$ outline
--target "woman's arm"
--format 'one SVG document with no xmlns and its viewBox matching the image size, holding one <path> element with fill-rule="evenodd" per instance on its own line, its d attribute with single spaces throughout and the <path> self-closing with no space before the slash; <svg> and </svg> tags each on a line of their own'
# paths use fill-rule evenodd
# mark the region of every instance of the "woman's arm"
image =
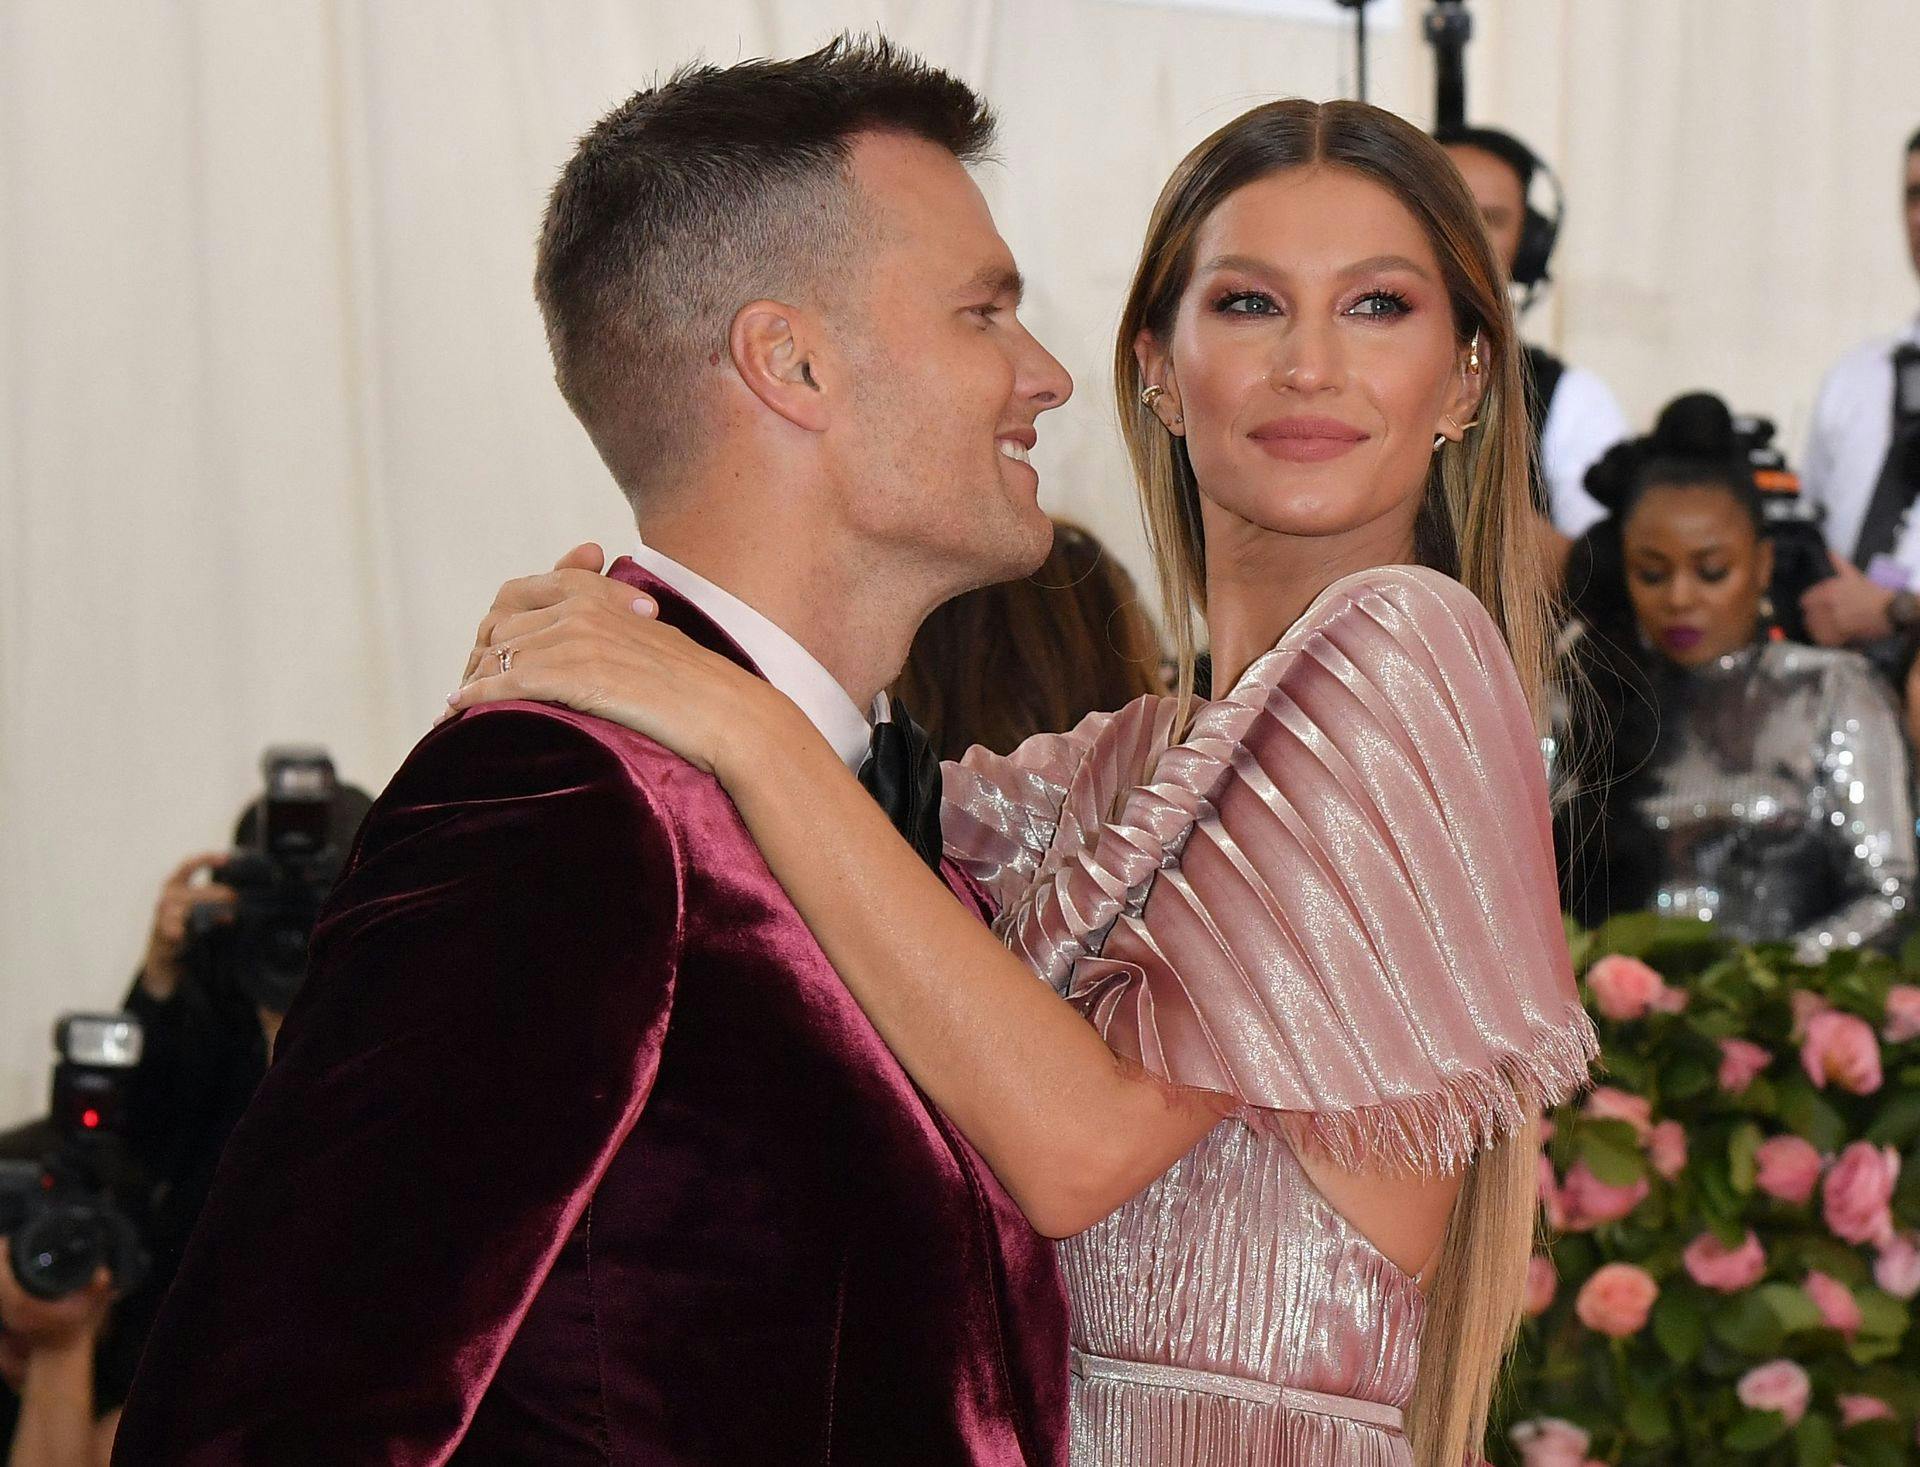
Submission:
<svg viewBox="0 0 1920 1467">
<path fill-rule="evenodd" d="M 635 611 L 632 589 L 579 573 L 527 582 L 529 597 L 564 597 L 532 611 L 491 615 L 481 635 L 515 650 L 511 671 L 476 678 L 449 701 L 455 709 L 511 698 L 549 699 L 622 722 L 661 742 L 721 779 L 771 867 L 848 988 L 907 1071 L 978 1148 L 1038 1231 L 1061 1237 L 1089 1227 L 1156 1178 L 1234 1107 L 1227 1096 L 1166 1084 L 1114 1054 L 1085 1021 L 1007 951 L 926 868 L 804 715 L 772 686 Z M 479 658 L 482 673 L 497 667 L 497 659 Z"/>
<path fill-rule="evenodd" d="M 1822 738 L 1823 768 L 1832 807 L 1846 816 L 1843 824 L 1825 826 L 1839 883 L 1839 904 L 1792 937 L 1802 960 L 1818 963 L 1831 951 L 1884 942 L 1897 927 L 1913 894 L 1916 860 L 1908 749 L 1890 696 L 1863 663 L 1833 669 L 1825 715 L 1813 736 Z"/>
</svg>

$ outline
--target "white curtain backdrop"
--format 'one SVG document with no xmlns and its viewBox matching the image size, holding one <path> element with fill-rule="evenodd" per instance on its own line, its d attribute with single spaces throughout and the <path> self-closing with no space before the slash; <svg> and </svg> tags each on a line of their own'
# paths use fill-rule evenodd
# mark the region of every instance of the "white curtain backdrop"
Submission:
<svg viewBox="0 0 1920 1467">
<path fill-rule="evenodd" d="M 1248 104 L 1277 94 L 1348 95 L 1354 71 L 1350 28 L 1327 0 L 1328 23 L 1260 14 L 1260 1 L 1038 0 L 181 0 L 0 0 L 0 1088 L 0 1125 L 43 1104 L 50 1020 L 64 1008 L 114 1006 L 140 951 L 159 879 L 183 854 L 223 843 L 267 742 L 322 741 L 347 777 L 377 792 L 441 702 L 493 587 L 586 537 L 621 545 L 631 533 L 622 503 L 553 389 L 528 279 L 542 197 L 576 136 L 613 103 L 676 62 L 807 50 L 839 28 L 876 25 L 982 86 L 1003 114 L 1003 164 L 984 179 L 1002 226 L 1034 284 L 1027 318 L 1076 373 L 1078 401 L 1045 423 L 1037 457 L 1051 507 L 1082 519 L 1144 572 L 1130 489 L 1105 400 L 1108 340 L 1153 194 L 1183 151 Z M 1553 293 L 1530 333 L 1609 379 L 1636 422 L 1677 391 L 1707 385 L 1799 432 L 1823 365 L 1857 337 L 1903 320 L 1917 303 L 1897 224 L 1899 147 L 1919 120 L 1920 9 L 1894 0 L 1476 0 L 1470 111 L 1520 132 L 1559 164 L 1572 202 Z M 1372 46 L 1372 99 L 1429 123 L 1433 86 L 1417 0 L 1404 0 Z"/>
</svg>

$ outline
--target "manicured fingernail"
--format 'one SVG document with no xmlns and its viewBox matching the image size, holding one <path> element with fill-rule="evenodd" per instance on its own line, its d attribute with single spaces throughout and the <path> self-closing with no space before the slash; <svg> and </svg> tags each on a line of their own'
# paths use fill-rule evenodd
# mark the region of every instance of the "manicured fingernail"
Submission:
<svg viewBox="0 0 1920 1467">
<path fill-rule="evenodd" d="M 643 596 L 635 599 L 631 604 L 631 609 L 638 614 L 645 616 L 652 616 L 656 614 L 658 609 L 656 604 L 649 598 Z"/>
<path fill-rule="evenodd" d="M 457 691 L 447 694 L 446 701 L 449 705 L 454 705 L 457 701 L 460 693 Z"/>
</svg>

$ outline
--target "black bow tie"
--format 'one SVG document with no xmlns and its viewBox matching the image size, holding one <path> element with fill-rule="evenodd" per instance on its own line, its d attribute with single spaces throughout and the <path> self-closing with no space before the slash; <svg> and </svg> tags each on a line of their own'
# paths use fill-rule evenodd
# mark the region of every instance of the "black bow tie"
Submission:
<svg viewBox="0 0 1920 1467">
<path fill-rule="evenodd" d="M 942 780 L 940 764 L 925 730 L 912 721 L 903 705 L 894 700 L 890 719 L 874 727 L 867 758 L 858 772 L 859 780 L 930 868 L 939 870 L 943 847 L 940 823 Z"/>
</svg>

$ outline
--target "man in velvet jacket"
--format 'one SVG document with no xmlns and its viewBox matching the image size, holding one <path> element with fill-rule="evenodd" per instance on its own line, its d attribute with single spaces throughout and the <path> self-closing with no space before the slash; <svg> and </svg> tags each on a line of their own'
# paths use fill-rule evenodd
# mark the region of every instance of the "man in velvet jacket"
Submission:
<svg viewBox="0 0 1920 1467">
<path fill-rule="evenodd" d="M 1055 1464 L 1065 1460 L 1065 1305 L 1050 1253 L 976 1154 L 910 1082 L 838 981 L 715 782 L 636 733 L 552 706 L 509 702 L 446 722 L 419 744 L 372 812 L 313 942 L 313 966 L 256 1100 L 236 1133 L 123 1417 L 117 1463 Z M 1030 571 L 1049 543 L 1026 456 L 1037 414 L 1066 400 L 1071 382 L 1017 322 L 1018 274 L 965 167 L 989 144 L 991 116 L 963 84 L 880 43 L 838 43 L 802 60 L 688 70 L 618 107 L 584 138 L 550 200 L 535 278 L 562 389 L 634 507 L 645 544 L 612 572 L 658 601 L 663 617 L 775 681 L 854 764 L 867 756 L 869 721 L 927 611 L 959 590 Z M 984 911 L 983 899 L 949 868 L 955 894 Z"/>
</svg>

